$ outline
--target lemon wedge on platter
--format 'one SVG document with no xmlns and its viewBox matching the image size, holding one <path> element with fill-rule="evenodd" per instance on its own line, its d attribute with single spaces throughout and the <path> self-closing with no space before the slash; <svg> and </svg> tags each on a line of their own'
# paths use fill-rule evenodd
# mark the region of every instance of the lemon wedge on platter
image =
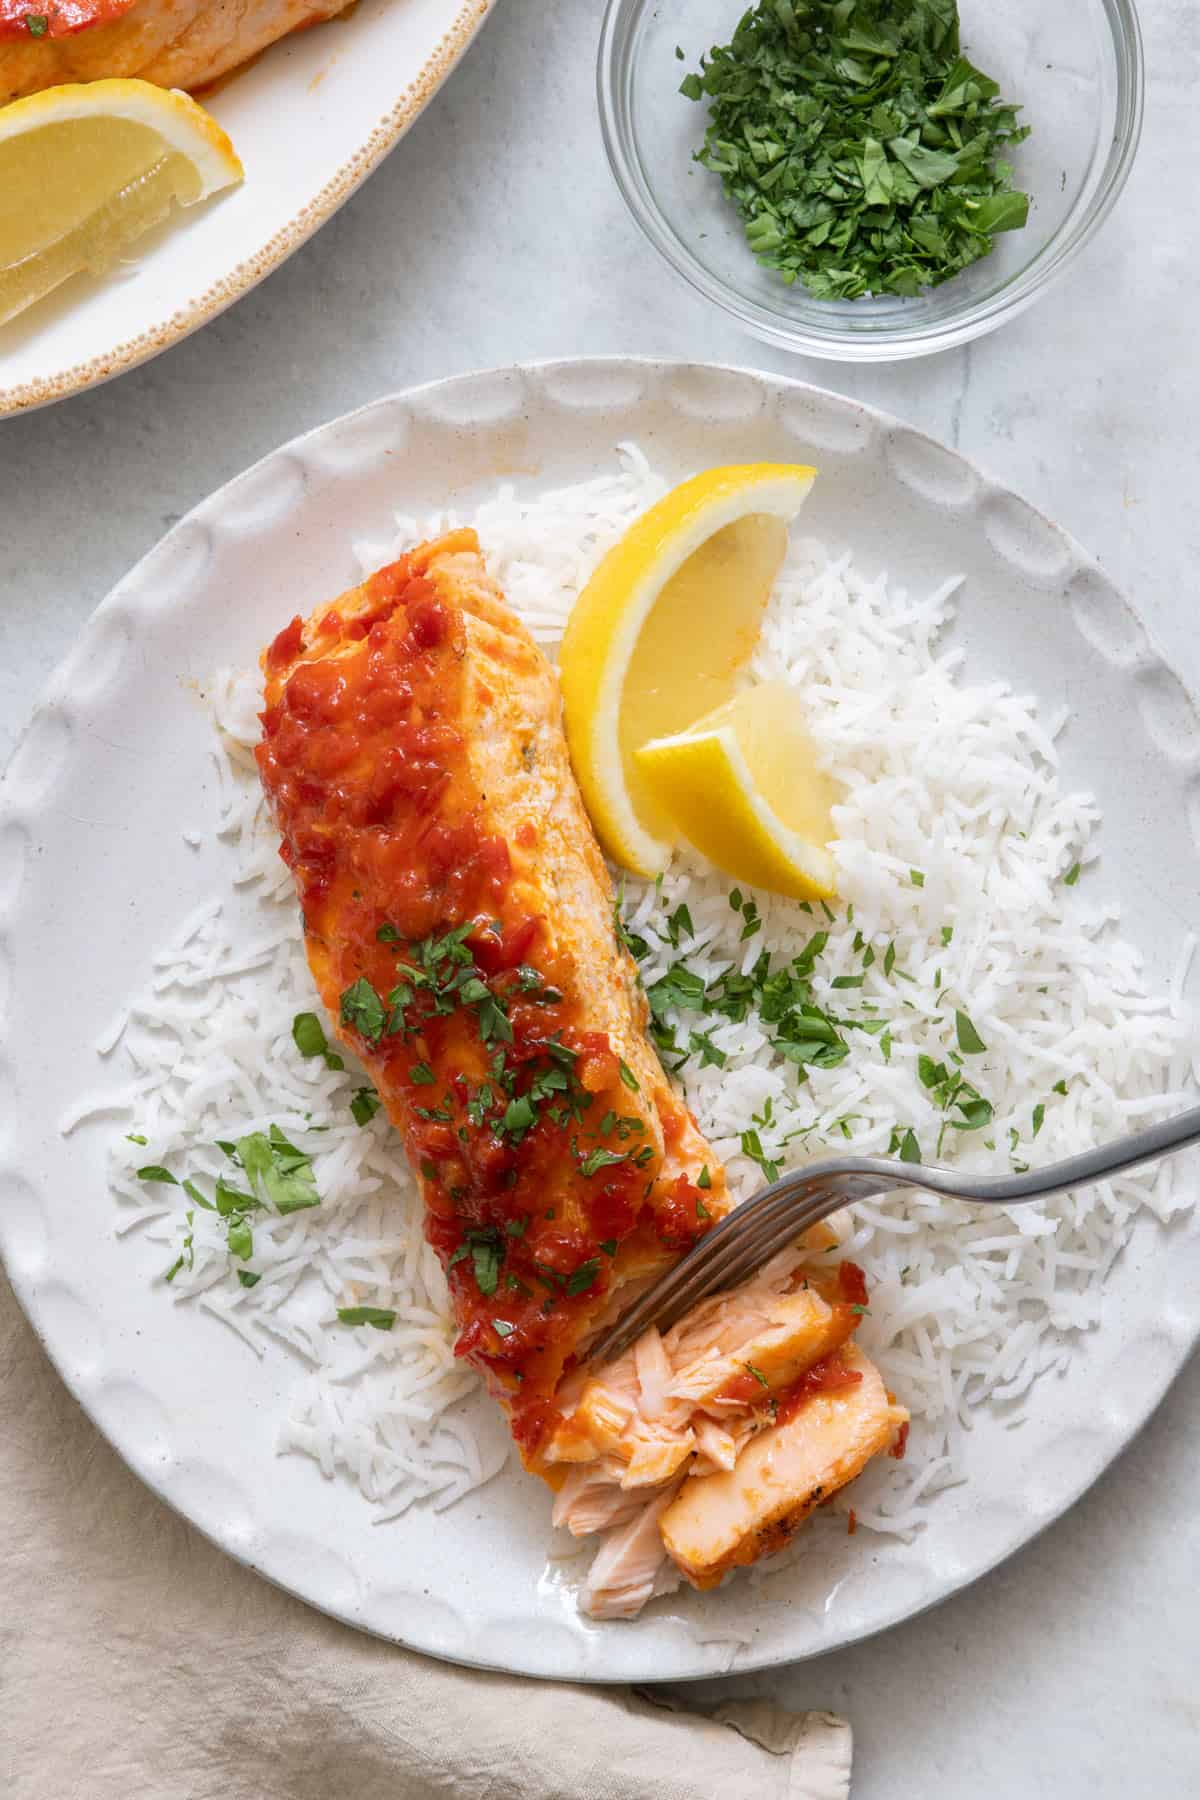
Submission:
<svg viewBox="0 0 1200 1800">
<path fill-rule="evenodd" d="M 226 134 L 206 110 L 184 94 L 130 78 L 51 87 L 0 109 L 0 325 L 83 269 L 102 272 L 177 205 L 189 206 L 242 179 L 242 166 Z"/>
<path fill-rule="evenodd" d="M 831 812 L 837 789 L 818 765 L 796 690 L 779 681 L 745 688 L 731 700 L 679 734 L 650 741 L 636 753 L 646 783 L 683 837 L 712 863 L 741 882 L 803 900 L 828 899 L 836 892 L 835 864 L 826 846 L 834 836 Z"/>
<path fill-rule="evenodd" d="M 711 468 L 678 485 L 639 518 L 602 560 L 571 610 L 559 657 L 565 724 L 575 772 L 594 827 L 607 854 L 636 874 L 653 875 L 666 866 L 679 830 L 637 752 L 651 740 L 672 737 L 733 699 L 737 677 L 753 651 L 771 588 L 786 553 L 788 524 L 806 499 L 817 471 L 804 465 L 752 464 Z"/>
</svg>

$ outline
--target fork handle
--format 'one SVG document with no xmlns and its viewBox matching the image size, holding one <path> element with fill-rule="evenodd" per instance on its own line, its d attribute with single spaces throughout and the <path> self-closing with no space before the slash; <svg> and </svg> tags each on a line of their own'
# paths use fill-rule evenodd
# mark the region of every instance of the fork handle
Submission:
<svg viewBox="0 0 1200 1800">
<path fill-rule="evenodd" d="M 1200 1142 L 1200 1107 L 1194 1107 L 1143 1130 L 1038 1169 L 1004 1176 L 968 1178 L 940 1168 L 888 1164 L 894 1185 L 921 1186 L 941 1194 L 994 1203 L 1020 1203 L 1100 1181 Z"/>
<path fill-rule="evenodd" d="M 788 1173 L 722 1219 L 671 1271 L 652 1286 L 593 1346 L 590 1359 L 600 1363 L 619 1353 L 652 1321 L 666 1329 L 703 1297 L 737 1284 L 806 1230 L 849 1201 L 865 1199 L 898 1187 L 920 1188 L 945 1197 L 994 1204 L 1020 1204 L 1110 1177 L 1200 1141 L 1200 1106 L 1136 1133 L 1040 1169 L 1002 1176 L 970 1178 L 944 1168 L 865 1157 L 834 1158 L 806 1165 Z"/>
</svg>

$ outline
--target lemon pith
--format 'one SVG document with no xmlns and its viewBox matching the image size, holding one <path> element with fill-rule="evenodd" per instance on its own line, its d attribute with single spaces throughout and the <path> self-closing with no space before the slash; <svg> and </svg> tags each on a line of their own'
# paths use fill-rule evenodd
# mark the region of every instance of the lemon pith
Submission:
<svg viewBox="0 0 1200 1800">
<path fill-rule="evenodd" d="M 836 891 L 836 868 L 827 847 L 834 834 L 830 807 L 837 796 L 832 783 L 819 766 L 801 714 L 799 694 L 782 683 L 764 683 L 748 689 L 682 733 L 649 742 L 637 754 L 643 773 L 681 834 L 710 861 L 737 880 L 803 900 L 830 898 Z"/>
<path fill-rule="evenodd" d="M 673 733 L 729 698 L 756 641 L 771 586 L 786 550 L 786 526 L 809 493 L 816 470 L 800 465 L 750 464 L 709 469 L 678 486 L 640 517 L 603 559 L 575 604 L 564 635 L 560 663 L 566 729 L 576 774 L 590 815 L 607 854 L 637 874 L 652 875 L 666 864 L 675 836 L 668 816 L 644 776 L 636 753 L 642 742 Z"/>
<path fill-rule="evenodd" d="M 188 206 L 241 179 L 242 167 L 225 133 L 206 111 L 186 95 L 140 81 L 120 79 L 51 87 L 0 109 L 0 324 L 85 267 L 100 272 L 177 205 Z"/>
</svg>

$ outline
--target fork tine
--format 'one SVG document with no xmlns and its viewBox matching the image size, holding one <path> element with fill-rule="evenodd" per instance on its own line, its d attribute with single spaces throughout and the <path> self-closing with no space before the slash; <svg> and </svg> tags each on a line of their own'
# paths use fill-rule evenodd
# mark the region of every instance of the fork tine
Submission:
<svg viewBox="0 0 1200 1800">
<path fill-rule="evenodd" d="M 791 1244 L 808 1229 L 843 1204 L 844 1196 L 831 1190 L 797 1203 L 795 1215 L 785 1219 L 777 1219 L 756 1231 L 743 1256 L 735 1268 L 727 1272 L 721 1287 L 734 1287 L 764 1266 L 771 1258 Z"/>
<path fill-rule="evenodd" d="M 814 1223 L 843 1202 L 842 1189 L 827 1175 L 815 1178 L 797 1174 L 783 1180 L 735 1210 L 677 1265 L 672 1277 L 644 1297 L 651 1301 L 657 1291 L 665 1301 L 679 1282 L 686 1280 L 690 1290 L 693 1275 L 703 1275 L 710 1291 L 717 1291 L 761 1267 L 764 1260 L 754 1249 L 762 1233 L 778 1223 L 789 1224 L 814 1204 L 819 1208 L 810 1223 Z M 791 1224 L 790 1235 L 795 1235 L 808 1226 Z M 836 1194 L 833 1204 L 826 1204 L 826 1195 Z"/>
<path fill-rule="evenodd" d="M 791 1181 L 783 1192 L 768 1190 L 722 1222 L 666 1276 L 637 1301 L 593 1347 L 588 1360 L 602 1363 L 621 1353 L 652 1324 L 667 1331 L 706 1296 L 733 1287 L 760 1268 L 798 1235 L 839 1207 L 846 1197 L 837 1184 L 827 1179 L 819 1183 Z M 724 1229 L 736 1222 L 737 1230 Z"/>
<path fill-rule="evenodd" d="M 776 1214 L 780 1206 L 792 1203 L 795 1191 L 781 1194 L 769 1188 L 724 1219 L 632 1306 L 598 1343 L 591 1354 L 605 1360 L 617 1353 L 618 1336 L 622 1348 L 671 1309 L 673 1323 L 692 1302 L 694 1288 L 703 1280 L 707 1291 L 717 1291 L 724 1283 L 724 1267 L 741 1256 L 746 1238 L 756 1231 L 762 1219 Z M 682 1295 L 682 1305 L 675 1311 Z"/>
<path fill-rule="evenodd" d="M 785 1206 L 765 1211 L 762 1219 L 732 1239 L 728 1252 L 719 1260 L 698 1265 L 684 1292 L 674 1294 L 667 1305 L 672 1325 L 692 1306 L 708 1295 L 734 1288 L 757 1272 L 776 1254 L 787 1247 L 813 1225 L 843 1204 L 844 1196 L 831 1186 L 816 1193 L 789 1196 Z M 666 1321 L 656 1313 L 661 1329 Z"/>
</svg>

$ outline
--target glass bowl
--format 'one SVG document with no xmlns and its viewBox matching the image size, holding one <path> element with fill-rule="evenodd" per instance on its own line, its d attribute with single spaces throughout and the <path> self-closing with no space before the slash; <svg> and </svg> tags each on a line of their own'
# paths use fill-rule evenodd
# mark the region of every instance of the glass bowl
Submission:
<svg viewBox="0 0 1200 1800">
<path fill-rule="evenodd" d="M 1081 250 L 1111 210 L 1128 176 L 1140 137 L 1143 97 L 1143 49 L 1133 0 L 1081 0 L 1049 5 L 1044 0 L 959 0 L 963 53 L 1000 83 L 1002 97 L 1021 105 L 1032 135 L 1010 152 L 1015 186 L 1031 193 L 1029 220 L 1024 229 L 997 235 L 993 252 L 948 281 L 915 297 L 884 296 L 850 301 L 821 301 L 756 262 L 718 176 L 694 161 L 708 122 L 708 99 L 693 103 L 678 92 L 681 80 L 713 45 L 729 43 L 746 0 L 609 0 L 602 30 L 597 78 L 600 114 L 607 155 L 621 191 L 644 234 L 684 280 L 766 342 L 804 354 L 845 361 L 892 361 L 950 348 L 988 332 L 1031 305 Z"/>
</svg>

